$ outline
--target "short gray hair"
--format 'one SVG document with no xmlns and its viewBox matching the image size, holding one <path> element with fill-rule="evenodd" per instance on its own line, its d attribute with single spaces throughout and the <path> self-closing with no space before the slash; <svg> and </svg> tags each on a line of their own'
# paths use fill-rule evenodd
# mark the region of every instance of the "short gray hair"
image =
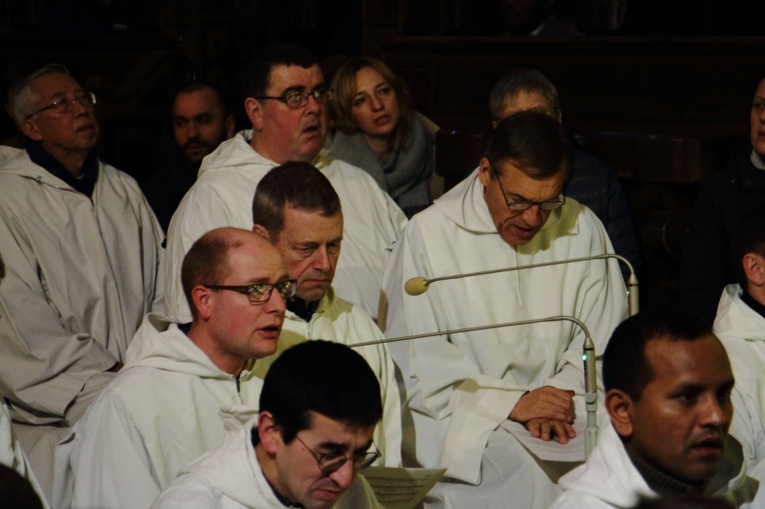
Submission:
<svg viewBox="0 0 765 509">
<path fill-rule="evenodd" d="M 490 95 L 489 104 L 492 120 L 497 122 L 502 120 L 501 116 L 505 100 L 509 97 L 514 97 L 521 92 L 532 93 L 537 93 L 547 100 L 556 116 L 560 113 L 560 107 L 558 93 L 556 88 L 549 79 L 538 70 L 521 68 L 515 68 L 505 74 L 492 90 Z"/>
<path fill-rule="evenodd" d="M 19 129 L 30 114 L 34 112 L 35 105 L 40 99 L 32 90 L 32 86 L 36 80 L 45 75 L 56 73 L 70 75 L 69 69 L 59 64 L 48 64 L 43 67 L 25 76 L 13 84 L 9 93 L 9 105 L 14 121 Z"/>
</svg>

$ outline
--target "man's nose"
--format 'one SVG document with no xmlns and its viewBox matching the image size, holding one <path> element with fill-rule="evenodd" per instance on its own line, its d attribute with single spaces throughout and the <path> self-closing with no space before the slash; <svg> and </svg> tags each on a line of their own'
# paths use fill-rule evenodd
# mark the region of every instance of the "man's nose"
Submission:
<svg viewBox="0 0 765 509">
<path fill-rule="evenodd" d="M 268 300 L 264 303 L 265 311 L 268 312 L 272 312 L 283 313 L 286 309 L 286 304 L 285 300 L 280 293 L 277 288 L 273 288 L 270 295 Z"/>
<path fill-rule="evenodd" d="M 319 246 L 314 253 L 314 259 L 312 264 L 314 268 L 323 272 L 327 272 L 331 269 L 330 257 L 326 246 Z"/>
<path fill-rule="evenodd" d="M 194 138 L 199 136 L 199 131 L 198 127 L 195 122 L 188 122 L 186 129 L 186 134 L 188 138 Z"/>
<path fill-rule="evenodd" d="M 716 395 L 709 395 L 704 402 L 704 406 L 700 415 L 700 426 L 713 426 L 719 428 L 724 429 L 728 423 L 728 418 L 725 411 L 725 406 L 730 404 L 729 400 L 721 401 L 718 399 Z"/>
<path fill-rule="evenodd" d="M 353 460 L 348 460 L 337 470 L 331 473 L 328 477 L 342 490 L 347 490 L 353 482 L 355 480 L 356 472 L 353 467 Z"/>
<path fill-rule="evenodd" d="M 538 226 L 544 222 L 545 218 L 543 213 L 539 205 L 536 204 L 522 212 L 522 218 L 529 226 L 534 227 Z"/>
</svg>

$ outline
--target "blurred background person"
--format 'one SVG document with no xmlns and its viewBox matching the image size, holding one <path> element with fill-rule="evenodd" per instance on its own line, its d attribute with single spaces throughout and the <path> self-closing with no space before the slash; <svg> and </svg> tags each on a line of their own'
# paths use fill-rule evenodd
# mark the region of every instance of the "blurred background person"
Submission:
<svg viewBox="0 0 765 509">
<path fill-rule="evenodd" d="M 429 185 L 434 163 L 434 135 L 438 127 L 413 109 L 407 85 L 383 62 L 374 58 L 358 57 L 348 61 L 339 67 L 333 77 L 331 86 L 336 93 L 330 107 L 331 155 L 361 168 L 370 174 L 385 192 L 390 195 L 409 218 L 431 204 Z"/>
<path fill-rule="evenodd" d="M 185 194 L 195 182 L 202 160 L 224 141 L 231 138 L 235 132 L 235 117 L 221 92 L 209 85 L 196 81 L 186 86 L 177 93 L 173 102 L 170 118 L 162 134 L 159 151 L 155 159 L 155 169 L 142 186 L 144 193 L 165 232 L 167 229 L 172 215 Z"/>
</svg>

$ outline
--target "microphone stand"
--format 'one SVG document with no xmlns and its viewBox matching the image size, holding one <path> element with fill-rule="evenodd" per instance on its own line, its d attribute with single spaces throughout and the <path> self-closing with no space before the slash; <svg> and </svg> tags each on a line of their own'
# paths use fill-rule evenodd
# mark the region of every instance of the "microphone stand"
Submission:
<svg viewBox="0 0 765 509">
<path fill-rule="evenodd" d="M 462 328 L 377 340 L 348 345 L 354 348 L 436 336 L 485 330 L 506 327 L 532 324 L 553 321 L 569 321 L 579 326 L 585 334 L 583 350 L 583 356 L 585 379 L 585 405 L 587 416 L 585 431 L 585 459 L 589 457 L 590 453 L 596 445 L 598 431 L 596 411 L 597 407 L 597 389 L 595 359 L 595 347 L 589 331 L 585 324 L 578 319 L 570 316 L 553 316 L 545 318 L 525 320 L 498 324 Z"/>
<path fill-rule="evenodd" d="M 627 284 L 628 302 L 628 312 L 629 316 L 633 316 L 639 312 L 639 287 L 637 278 L 633 266 L 627 259 L 620 255 L 609 253 L 598 255 L 562 260 L 497 269 L 488 270 L 450 276 L 446 276 L 427 279 L 421 276 L 409 279 L 404 286 L 406 293 L 414 296 L 419 295 L 427 291 L 430 284 L 435 282 L 490 274 L 558 265 L 587 261 L 613 258 L 622 262 L 628 267 L 630 274 Z"/>
</svg>

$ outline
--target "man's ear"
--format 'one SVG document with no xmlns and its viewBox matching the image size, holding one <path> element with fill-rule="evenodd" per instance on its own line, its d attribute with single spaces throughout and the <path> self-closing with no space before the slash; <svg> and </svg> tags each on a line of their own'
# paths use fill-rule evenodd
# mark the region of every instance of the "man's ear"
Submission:
<svg viewBox="0 0 765 509">
<path fill-rule="evenodd" d="M 213 298 L 212 291 L 204 286 L 198 285 L 192 289 L 191 294 L 194 305 L 197 310 L 198 315 L 201 319 L 206 320 L 212 315 L 211 307 L 211 302 Z"/>
<path fill-rule="evenodd" d="M 488 158 L 484 157 L 479 161 L 479 172 L 478 176 L 479 180 L 485 189 L 488 186 L 491 179 L 491 165 L 489 162 Z"/>
<path fill-rule="evenodd" d="M 39 127 L 34 119 L 27 119 L 22 123 L 21 128 L 22 133 L 29 138 L 35 141 L 39 141 L 43 138 L 39 130 Z"/>
<path fill-rule="evenodd" d="M 765 285 L 765 258 L 756 253 L 748 253 L 743 256 L 742 263 L 743 269 L 749 284 L 760 287 Z"/>
<path fill-rule="evenodd" d="M 618 434 L 623 438 L 629 438 L 633 433 L 632 411 L 634 407 L 634 403 L 628 394 L 621 390 L 617 389 L 610 389 L 606 395 L 605 400 L 605 404 L 612 423 Z"/>
<path fill-rule="evenodd" d="M 255 131 L 261 131 L 263 127 L 263 104 L 261 101 L 251 97 L 246 98 L 244 103 L 245 111 Z"/>
<path fill-rule="evenodd" d="M 252 229 L 253 232 L 273 242 L 269 231 L 261 225 L 257 224 L 255 224 Z"/>
<path fill-rule="evenodd" d="M 264 449 L 268 454 L 272 455 L 276 454 L 279 444 L 282 443 L 281 431 L 272 414 L 267 411 L 260 411 L 258 418 L 258 430 L 260 441 Z"/>
</svg>

